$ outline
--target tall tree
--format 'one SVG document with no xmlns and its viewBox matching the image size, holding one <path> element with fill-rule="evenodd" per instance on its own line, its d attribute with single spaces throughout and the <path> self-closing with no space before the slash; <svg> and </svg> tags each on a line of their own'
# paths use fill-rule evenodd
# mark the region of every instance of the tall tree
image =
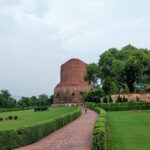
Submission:
<svg viewBox="0 0 150 150">
<path fill-rule="evenodd" d="M 134 92 L 134 85 L 140 83 L 144 74 L 146 74 L 150 77 L 150 51 L 146 49 L 139 48 L 139 49 L 131 45 L 127 45 L 119 50 L 115 48 L 112 48 L 106 51 L 101 55 L 100 56 L 97 69 L 99 69 L 95 71 L 94 68 L 91 72 L 88 66 L 87 70 L 87 74 L 91 77 L 95 75 L 96 73 L 97 77 L 96 80 L 100 79 L 103 88 L 107 94 L 111 93 L 111 92 L 120 90 L 121 89 L 125 89 L 126 84 L 128 87 L 130 92 Z M 92 81 L 92 78 L 87 78 L 87 79 Z M 98 71 L 98 76 L 97 74 Z"/>
</svg>

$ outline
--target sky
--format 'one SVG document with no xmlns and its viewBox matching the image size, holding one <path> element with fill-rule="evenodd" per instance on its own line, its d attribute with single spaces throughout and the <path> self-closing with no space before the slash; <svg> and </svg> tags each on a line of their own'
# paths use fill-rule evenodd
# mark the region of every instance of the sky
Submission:
<svg viewBox="0 0 150 150">
<path fill-rule="evenodd" d="M 78 58 L 88 63 L 97 62 L 99 58 L 99 55 L 110 48 L 115 47 L 120 48 L 129 44 L 139 47 L 150 49 L 150 0 L 0 0 L 0 89 L 8 89 L 13 96 L 37 96 L 44 93 L 48 95 L 53 94 L 54 88 L 60 81 L 60 66 L 70 58 Z"/>
</svg>

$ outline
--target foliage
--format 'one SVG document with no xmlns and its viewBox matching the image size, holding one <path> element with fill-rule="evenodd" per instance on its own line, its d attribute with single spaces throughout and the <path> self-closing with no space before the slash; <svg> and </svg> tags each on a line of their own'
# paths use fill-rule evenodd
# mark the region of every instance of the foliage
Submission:
<svg viewBox="0 0 150 150">
<path fill-rule="evenodd" d="M 8 90 L 1 90 L 0 93 L 0 108 L 14 108 L 16 105 L 16 100 L 14 100 L 11 96 L 11 95 Z"/>
<path fill-rule="evenodd" d="M 40 107 L 35 107 L 34 110 L 34 112 L 41 111 L 48 111 L 50 109 L 46 106 L 38 106 Z"/>
<path fill-rule="evenodd" d="M 99 115 L 95 123 L 93 131 L 92 149 L 95 150 L 105 150 L 107 149 L 106 138 L 106 117 L 105 110 L 104 110 L 101 108 L 97 107 L 93 107 L 93 111 L 94 109 L 98 114 L 99 112 Z"/>
<path fill-rule="evenodd" d="M 14 118 L 12 116 L 8 116 L 8 119 L 11 120 Z"/>
<path fill-rule="evenodd" d="M 50 106 L 53 102 L 53 95 L 49 97 L 47 96 L 49 95 L 43 94 L 41 95 L 40 95 L 37 97 L 34 96 L 30 97 L 22 97 L 19 101 L 18 100 L 17 107 L 25 108 L 24 107 L 30 108 L 28 107 L 35 107 Z"/>
<path fill-rule="evenodd" d="M 98 65 L 95 63 L 91 63 L 93 64 L 89 64 L 87 67 L 87 72 L 84 78 L 87 82 L 88 80 L 90 84 L 91 84 L 95 87 L 99 86 L 98 85 L 98 81 L 99 71 Z"/>
<path fill-rule="evenodd" d="M 106 104 L 102 103 L 87 103 L 88 107 L 92 109 L 95 107 L 99 107 L 102 108 L 107 111 L 124 111 L 139 110 L 150 110 L 150 103 L 148 102 L 126 102 L 122 103 L 110 103 Z"/>
<path fill-rule="evenodd" d="M 134 87 L 135 83 L 141 85 L 143 81 L 145 86 L 147 84 L 146 83 L 143 77 L 146 75 L 150 78 L 150 51 L 146 49 L 137 48 L 132 46 L 133 45 L 127 45 L 119 50 L 115 48 L 112 48 L 106 51 L 101 55 L 100 56 L 98 64 L 93 66 L 92 64 L 89 64 L 90 67 L 87 68 L 87 75 L 85 76 L 90 76 L 90 77 L 94 76 L 96 79 L 93 81 L 101 81 L 102 88 L 103 88 L 106 94 L 117 92 L 121 91 L 122 89 L 125 91 L 133 92 L 134 91 Z M 93 78 L 88 78 L 86 79 L 90 82 L 92 82 Z M 98 66 L 96 71 L 95 66 Z"/>
<path fill-rule="evenodd" d="M 63 126 L 72 121 L 80 116 L 81 112 L 81 111 L 78 107 L 78 109 L 70 113 L 63 115 L 62 115 L 57 118 L 45 121 L 35 124 L 31 126 L 23 127 L 25 128 L 20 128 L 16 130 L 11 130 L 13 129 L 8 130 L 0 131 L 0 145 L 1 149 L 6 150 L 15 148 L 26 145 L 33 143 L 42 138 L 46 136 L 59 128 L 63 127 Z"/>
<path fill-rule="evenodd" d="M 17 120 L 18 118 L 18 116 L 14 116 L 14 120 Z"/>
<path fill-rule="evenodd" d="M 34 96 L 30 97 L 22 97 L 18 100 L 20 101 L 15 100 L 11 95 L 8 90 L 1 90 L 0 93 L 0 112 L 4 111 L 6 110 L 7 112 L 7 108 L 9 110 L 13 109 L 11 110 L 19 110 L 21 107 L 21 109 L 25 109 L 32 108 L 36 106 L 40 107 L 45 106 L 51 106 L 49 105 L 53 104 L 53 96 L 52 94 L 49 98 L 49 96 L 45 94 L 39 95 L 38 97 Z"/>
<path fill-rule="evenodd" d="M 125 82 L 125 91 L 124 89 L 125 93 L 129 93 L 129 89 L 127 84 Z"/>
<path fill-rule="evenodd" d="M 103 101 L 103 103 L 108 103 L 108 99 L 107 96 L 104 96 Z"/>
<path fill-rule="evenodd" d="M 94 102 L 98 103 L 101 102 L 101 98 L 105 95 L 104 90 L 101 88 L 95 88 L 97 89 L 93 89 L 85 94 L 84 97 L 84 101 L 87 102 Z"/>
<path fill-rule="evenodd" d="M 113 101 L 113 100 L 110 94 L 109 97 L 109 103 L 112 103 Z"/>
</svg>

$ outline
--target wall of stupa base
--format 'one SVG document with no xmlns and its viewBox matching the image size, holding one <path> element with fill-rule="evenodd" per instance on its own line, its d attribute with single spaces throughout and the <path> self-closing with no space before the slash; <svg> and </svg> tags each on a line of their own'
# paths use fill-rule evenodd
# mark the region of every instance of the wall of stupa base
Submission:
<svg viewBox="0 0 150 150">
<path fill-rule="evenodd" d="M 143 101 L 150 102 L 150 92 L 148 93 L 127 93 L 113 94 L 111 96 L 114 101 L 118 98 L 119 94 L 121 97 L 124 97 L 128 99 L 129 101 L 136 100 L 138 99 Z"/>
<path fill-rule="evenodd" d="M 91 88 L 91 86 L 70 86 L 66 87 L 56 87 L 54 93 L 54 104 L 58 104 L 71 103 L 83 103 L 83 98 L 84 94 L 90 90 Z"/>
</svg>

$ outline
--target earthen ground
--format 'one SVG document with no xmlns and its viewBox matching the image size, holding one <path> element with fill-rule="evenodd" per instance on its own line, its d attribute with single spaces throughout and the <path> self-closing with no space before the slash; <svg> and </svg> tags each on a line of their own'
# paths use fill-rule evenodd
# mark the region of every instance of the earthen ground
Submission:
<svg viewBox="0 0 150 150">
<path fill-rule="evenodd" d="M 56 131 L 48 136 L 33 144 L 23 147 L 16 149 L 17 150 L 91 150 L 92 144 L 92 136 L 94 124 L 98 115 L 96 112 L 90 110 L 89 109 L 85 115 L 84 111 L 83 110 L 81 117 L 74 121 L 62 128 Z"/>
</svg>

